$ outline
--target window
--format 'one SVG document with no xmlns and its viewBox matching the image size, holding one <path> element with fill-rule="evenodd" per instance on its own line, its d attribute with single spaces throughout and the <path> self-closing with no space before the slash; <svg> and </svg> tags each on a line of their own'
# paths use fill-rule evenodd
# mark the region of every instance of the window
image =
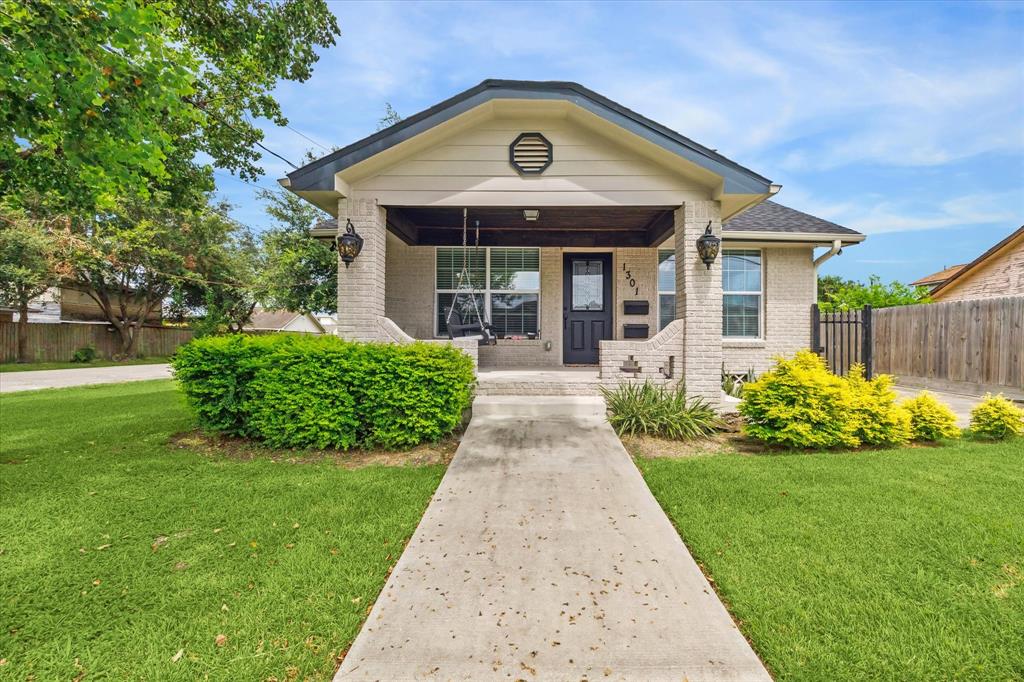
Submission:
<svg viewBox="0 0 1024 682">
<path fill-rule="evenodd" d="M 658 327 L 659 331 L 665 328 L 675 317 L 676 313 L 675 254 L 673 250 L 659 250 L 658 255 L 658 312 L 659 316 Z"/>
<path fill-rule="evenodd" d="M 760 316 L 762 293 L 762 255 L 760 250 L 722 250 L 723 274 L 723 337 L 760 338 L 761 334 Z M 675 318 L 675 256 L 673 250 L 659 250 L 658 260 L 659 320 L 659 331 Z"/>
<path fill-rule="evenodd" d="M 539 293 L 540 289 L 539 248 L 471 248 L 466 250 L 456 247 L 437 247 L 436 252 L 436 280 L 435 285 L 437 328 L 437 336 L 447 336 L 446 318 L 454 300 L 464 256 L 474 291 L 472 299 L 466 290 L 458 295 L 457 312 L 465 323 L 476 322 L 474 300 L 481 315 L 493 324 L 495 332 L 499 337 L 539 333 Z"/>
<path fill-rule="evenodd" d="M 757 338 L 761 337 L 760 318 L 762 291 L 762 259 L 761 250 L 723 250 L 723 337 Z"/>
</svg>

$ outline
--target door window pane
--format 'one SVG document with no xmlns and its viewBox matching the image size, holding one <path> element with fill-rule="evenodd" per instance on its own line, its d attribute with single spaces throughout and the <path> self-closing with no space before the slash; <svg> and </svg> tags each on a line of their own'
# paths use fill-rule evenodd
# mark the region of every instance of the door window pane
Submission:
<svg viewBox="0 0 1024 682">
<path fill-rule="evenodd" d="M 572 261 L 572 310 L 577 311 L 603 311 L 603 260 L 588 260 L 578 259 Z"/>
<path fill-rule="evenodd" d="M 675 319 L 676 307 L 676 299 L 675 294 L 659 294 L 659 331 L 665 328 L 669 323 Z"/>
<path fill-rule="evenodd" d="M 675 256 L 674 252 L 666 250 L 659 250 L 658 255 L 658 290 L 664 292 L 674 292 L 676 287 L 675 278 Z"/>
</svg>

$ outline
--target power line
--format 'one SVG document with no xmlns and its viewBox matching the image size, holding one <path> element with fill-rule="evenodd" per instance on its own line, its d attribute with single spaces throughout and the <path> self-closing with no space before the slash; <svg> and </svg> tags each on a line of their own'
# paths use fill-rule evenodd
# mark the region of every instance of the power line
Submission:
<svg viewBox="0 0 1024 682">
<path fill-rule="evenodd" d="M 308 136 L 298 130 L 287 124 L 286 123 L 285 127 L 294 132 L 308 141 L 316 145 L 325 151 L 329 152 L 333 151 L 331 149 Z"/>
</svg>

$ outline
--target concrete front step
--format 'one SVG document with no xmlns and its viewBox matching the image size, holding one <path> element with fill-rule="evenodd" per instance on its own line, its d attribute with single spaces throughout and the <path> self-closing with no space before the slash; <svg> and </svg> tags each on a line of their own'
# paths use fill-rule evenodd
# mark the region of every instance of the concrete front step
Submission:
<svg viewBox="0 0 1024 682">
<path fill-rule="evenodd" d="M 479 381 L 476 388 L 476 394 L 482 396 L 600 396 L 599 385 L 595 382 L 536 381 Z"/>
<path fill-rule="evenodd" d="M 606 411 L 604 399 L 599 396 L 559 395 L 518 395 L 516 396 L 478 396 L 473 403 L 473 418 L 508 418 L 553 417 L 604 418 Z"/>
</svg>

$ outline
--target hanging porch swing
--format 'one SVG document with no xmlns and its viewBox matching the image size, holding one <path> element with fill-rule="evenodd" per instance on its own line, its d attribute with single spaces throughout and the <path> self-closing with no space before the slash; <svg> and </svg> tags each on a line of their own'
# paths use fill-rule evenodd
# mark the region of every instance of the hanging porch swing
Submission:
<svg viewBox="0 0 1024 682">
<path fill-rule="evenodd" d="M 449 338 L 476 338 L 480 346 L 495 345 L 497 340 L 490 322 L 484 319 L 474 289 L 469 267 L 468 226 L 468 210 L 464 208 L 463 213 L 462 248 L 462 268 L 457 278 L 456 290 L 446 316 L 446 322 Z M 468 295 L 471 302 L 475 322 L 464 322 L 459 305 L 459 295 Z M 480 244 L 479 220 L 476 220 L 475 255 L 479 256 Z"/>
</svg>

